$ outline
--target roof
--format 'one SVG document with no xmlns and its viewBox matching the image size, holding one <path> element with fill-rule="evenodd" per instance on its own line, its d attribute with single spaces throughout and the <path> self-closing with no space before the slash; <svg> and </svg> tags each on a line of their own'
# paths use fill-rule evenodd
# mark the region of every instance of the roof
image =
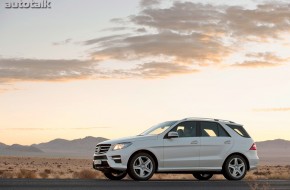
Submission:
<svg viewBox="0 0 290 190">
<path fill-rule="evenodd" d="M 188 120 L 193 120 L 208 121 L 216 121 L 220 122 L 227 123 L 235 124 L 235 122 L 228 120 L 221 119 L 211 118 L 196 117 L 189 117 L 187 118 L 181 119 L 185 121 Z"/>
</svg>

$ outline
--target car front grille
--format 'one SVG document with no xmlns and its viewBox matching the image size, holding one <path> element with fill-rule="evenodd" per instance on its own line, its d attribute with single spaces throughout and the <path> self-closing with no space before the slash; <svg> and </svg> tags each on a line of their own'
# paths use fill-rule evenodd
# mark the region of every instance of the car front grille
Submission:
<svg viewBox="0 0 290 190">
<path fill-rule="evenodd" d="M 101 145 L 97 145 L 96 148 L 95 153 L 98 154 L 103 154 L 107 152 L 108 152 L 109 148 L 110 150 L 111 144 L 99 144 Z"/>
</svg>

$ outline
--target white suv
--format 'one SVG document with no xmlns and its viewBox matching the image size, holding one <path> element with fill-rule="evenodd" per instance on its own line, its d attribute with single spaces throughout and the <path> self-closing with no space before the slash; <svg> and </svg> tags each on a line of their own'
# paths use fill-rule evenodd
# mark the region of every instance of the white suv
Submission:
<svg viewBox="0 0 290 190">
<path fill-rule="evenodd" d="M 233 180 L 240 180 L 245 176 L 248 170 L 256 168 L 259 159 L 257 155 L 256 145 L 253 140 L 244 129 L 242 125 L 226 120 L 203 118 L 188 118 L 180 120 L 164 122 L 152 127 L 139 135 L 132 137 L 110 140 L 99 143 L 94 154 L 93 165 L 94 169 L 102 171 L 106 177 L 112 180 L 119 180 L 125 177 L 128 173 L 131 178 L 135 180 L 147 180 L 151 178 L 154 173 L 189 173 L 199 180 L 208 180 L 215 174 L 223 174 L 226 179 Z"/>
</svg>

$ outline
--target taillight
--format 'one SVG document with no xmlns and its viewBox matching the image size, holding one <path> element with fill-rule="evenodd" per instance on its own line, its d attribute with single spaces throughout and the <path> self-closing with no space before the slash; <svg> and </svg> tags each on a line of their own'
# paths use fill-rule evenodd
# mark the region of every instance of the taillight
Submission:
<svg viewBox="0 0 290 190">
<path fill-rule="evenodd" d="M 249 150 L 257 150 L 257 147 L 255 143 L 253 143 L 253 144 Z"/>
</svg>

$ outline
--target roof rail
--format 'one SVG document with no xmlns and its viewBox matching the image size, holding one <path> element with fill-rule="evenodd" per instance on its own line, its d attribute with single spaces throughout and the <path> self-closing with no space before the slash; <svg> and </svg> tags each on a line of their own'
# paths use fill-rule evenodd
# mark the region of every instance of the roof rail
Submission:
<svg viewBox="0 0 290 190">
<path fill-rule="evenodd" d="M 220 121 L 224 122 L 235 123 L 235 122 L 228 120 L 221 119 L 211 118 L 197 117 L 190 117 L 186 118 L 182 119 L 182 120 L 197 119 L 209 120 Z"/>
</svg>

